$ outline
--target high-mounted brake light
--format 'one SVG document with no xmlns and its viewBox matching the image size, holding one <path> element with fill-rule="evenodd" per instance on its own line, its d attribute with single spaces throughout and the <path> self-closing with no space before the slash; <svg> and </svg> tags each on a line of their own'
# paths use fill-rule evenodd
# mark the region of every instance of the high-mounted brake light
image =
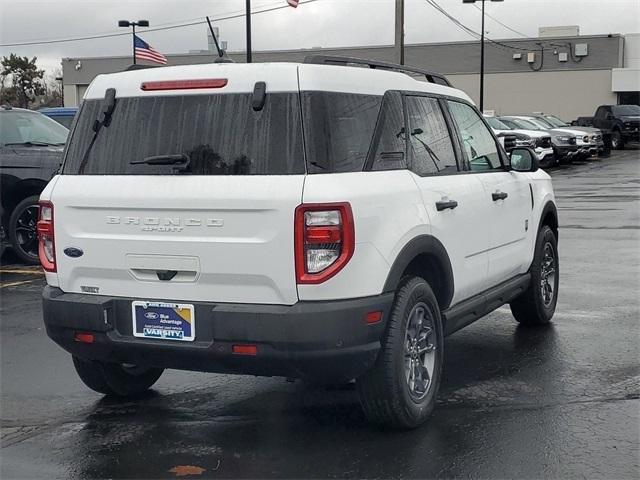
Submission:
<svg viewBox="0 0 640 480">
<path fill-rule="evenodd" d="M 324 204 L 303 204 L 297 207 L 295 213 L 295 252 L 296 278 L 298 284 L 319 284 L 329 279 L 338 273 L 348 262 L 353 254 L 355 246 L 355 236 L 353 214 L 349 203 L 328 203 Z"/>
<path fill-rule="evenodd" d="M 223 88 L 227 85 L 228 81 L 225 77 L 221 79 L 201 79 L 179 80 L 141 82 L 140 89 L 144 91 L 173 90 L 198 89 Z"/>
<path fill-rule="evenodd" d="M 38 249 L 39 259 L 44 270 L 50 272 L 56 272 L 55 244 L 54 223 L 54 208 L 52 203 L 48 201 L 39 201 L 39 213 L 37 225 L 38 241 L 39 242 Z"/>
</svg>

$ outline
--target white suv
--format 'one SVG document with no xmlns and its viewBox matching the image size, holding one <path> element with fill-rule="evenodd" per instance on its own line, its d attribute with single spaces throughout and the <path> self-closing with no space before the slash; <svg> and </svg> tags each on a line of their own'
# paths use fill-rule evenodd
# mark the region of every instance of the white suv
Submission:
<svg viewBox="0 0 640 480">
<path fill-rule="evenodd" d="M 107 395 L 135 395 L 151 387 L 165 368 L 303 378 L 315 382 L 349 382 L 355 378 L 365 413 L 371 421 L 403 429 L 420 425 L 432 411 L 441 379 L 445 337 L 508 302 L 520 324 L 549 323 L 555 309 L 558 289 L 557 213 L 550 177 L 538 168 L 534 152 L 516 148 L 509 158 L 469 98 L 438 75 L 392 65 L 331 57 L 314 57 L 301 64 L 216 64 L 155 68 L 98 76 L 88 88 L 66 149 L 63 167 L 42 193 L 38 226 L 41 262 L 46 272 L 43 315 L 49 336 L 72 354 L 78 375 L 92 389 Z"/>
</svg>

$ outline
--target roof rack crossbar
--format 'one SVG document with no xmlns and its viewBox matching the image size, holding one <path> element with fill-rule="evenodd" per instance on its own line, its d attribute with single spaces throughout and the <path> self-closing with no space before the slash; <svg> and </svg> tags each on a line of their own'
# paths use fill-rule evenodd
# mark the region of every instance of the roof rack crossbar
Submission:
<svg viewBox="0 0 640 480">
<path fill-rule="evenodd" d="M 413 67 L 409 67 L 397 64 L 351 57 L 320 55 L 310 55 L 305 57 L 304 63 L 311 64 L 338 65 L 346 66 L 350 64 L 367 66 L 372 69 L 381 69 L 417 74 L 425 77 L 428 82 L 448 86 L 452 86 L 444 75 L 437 73 Z"/>
</svg>

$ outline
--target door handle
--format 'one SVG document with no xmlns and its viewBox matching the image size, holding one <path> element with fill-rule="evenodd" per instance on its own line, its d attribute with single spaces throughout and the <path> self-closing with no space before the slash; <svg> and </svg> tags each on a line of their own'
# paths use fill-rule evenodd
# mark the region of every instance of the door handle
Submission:
<svg viewBox="0 0 640 480">
<path fill-rule="evenodd" d="M 437 211 L 442 211 L 448 209 L 454 209 L 458 206 L 458 202 L 454 200 L 443 200 L 436 202 L 436 207 Z"/>
<path fill-rule="evenodd" d="M 492 197 L 493 201 L 503 200 L 507 198 L 508 196 L 508 194 L 504 192 L 497 191 L 493 193 L 492 192 Z"/>
</svg>

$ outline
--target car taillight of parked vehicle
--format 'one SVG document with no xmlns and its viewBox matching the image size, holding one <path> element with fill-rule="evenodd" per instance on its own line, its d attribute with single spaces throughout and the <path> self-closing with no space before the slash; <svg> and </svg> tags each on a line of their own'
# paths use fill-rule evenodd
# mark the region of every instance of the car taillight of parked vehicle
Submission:
<svg viewBox="0 0 640 480">
<path fill-rule="evenodd" d="M 39 213 L 37 225 L 38 241 L 39 241 L 38 252 L 41 264 L 44 270 L 50 272 L 56 272 L 54 223 L 54 208 L 52 203 L 48 201 L 39 201 Z"/>
<path fill-rule="evenodd" d="M 296 274 L 298 284 L 316 284 L 324 282 L 338 273 L 348 262 L 353 255 L 355 244 L 355 230 L 352 210 L 349 203 L 330 203 L 326 204 L 303 204 L 297 207 L 295 213 L 295 252 Z"/>
</svg>

